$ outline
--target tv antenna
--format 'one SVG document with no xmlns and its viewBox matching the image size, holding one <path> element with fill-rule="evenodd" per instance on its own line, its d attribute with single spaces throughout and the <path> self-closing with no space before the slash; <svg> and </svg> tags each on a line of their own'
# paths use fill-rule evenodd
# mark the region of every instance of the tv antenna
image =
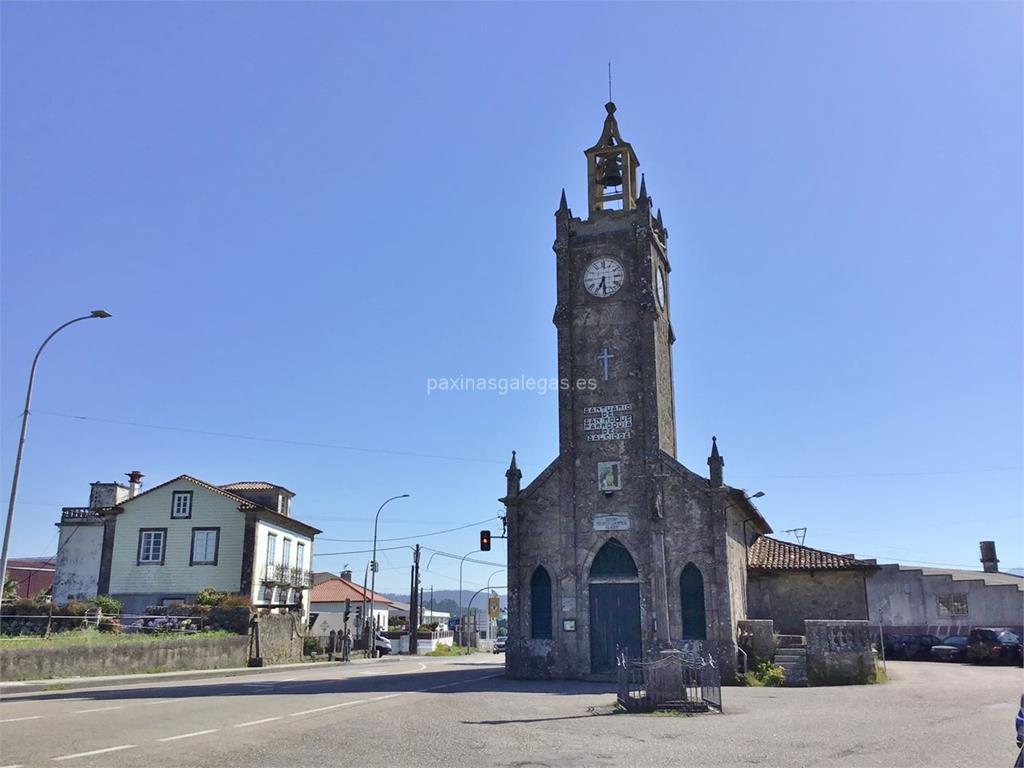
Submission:
<svg viewBox="0 0 1024 768">
<path fill-rule="evenodd" d="M 807 528 L 805 527 L 798 528 L 783 530 L 782 533 L 792 533 L 800 545 L 803 546 L 805 540 Z"/>
</svg>

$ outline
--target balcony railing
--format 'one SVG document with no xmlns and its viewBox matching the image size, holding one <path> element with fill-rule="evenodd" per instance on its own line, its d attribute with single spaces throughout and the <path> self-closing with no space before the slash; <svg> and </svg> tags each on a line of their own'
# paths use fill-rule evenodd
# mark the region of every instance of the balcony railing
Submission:
<svg viewBox="0 0 1024 768">
<path fill-rule="evenodd" d="M 292 568 L 284 565 L 267 564 L 265 570 L 263 581 L 267 583 L 271 583 L 302 588 L 309 588 L 312 584 L 312 573 L 306 570 L 297 568 Z"/>
</svg>

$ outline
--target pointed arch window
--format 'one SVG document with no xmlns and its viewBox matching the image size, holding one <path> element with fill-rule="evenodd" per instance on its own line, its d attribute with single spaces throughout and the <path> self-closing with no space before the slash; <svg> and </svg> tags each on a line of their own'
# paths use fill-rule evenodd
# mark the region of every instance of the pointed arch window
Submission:
<svg viewBox="0 0 1024 768">
<path fill-rule="evenodd" d="M 530 587 L 531 625 L 533 639 L 549 639 L 553 638 L 552 625 L 552 586 L 551 579 L 546 569 L 542 566 L 538 566 L 532 575 Z"/>
<path fill-rule="evenodd" d="M 600 550 L 594 560 L 590 572 L 591 578 L 597 577 L 636 578 L 638 574 L 637 567 L 634 560 L 624 545 L 616 539 L 612 538 Z"/>
<path fill-rule="evenodd" d="M 692 563 L 688 563 L 682 571 L 680 578 L 680 590 L 682 606 L 682 613 L 683 639 L 689 639 L 702 640 L 706 639 L 706 619 L 703 577 L 698 567 Z"/>
</svg>

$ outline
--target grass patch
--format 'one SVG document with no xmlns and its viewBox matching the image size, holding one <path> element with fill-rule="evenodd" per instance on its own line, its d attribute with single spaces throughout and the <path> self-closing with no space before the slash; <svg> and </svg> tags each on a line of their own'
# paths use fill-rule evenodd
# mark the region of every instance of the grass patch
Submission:
<svg viewBox="0 0 1024 768">
<path fill-rule="evenodd" d="M 91 628 L 51 634 L 48 638 L 36 636 L 0 636 L 0 649 L 42 648 L 76 646 L 107 646 L 159 642 L 174 639 L 190 640 L 237 636 L 232 633 L 222 630 L 190 633 L 146 633 L 118 634 L 98 631 Z"/>
<path fill-rule="evenodd" d="M 467 647 L 463 647 L 454 643 L 450 646 L 446 645 L 438 645 L 435 650 L 424 654 L 427 656 L 441 657 L 450 656 L 459 656 L 472 654 L 477 652 L 477 648 Z"/>
</svg>

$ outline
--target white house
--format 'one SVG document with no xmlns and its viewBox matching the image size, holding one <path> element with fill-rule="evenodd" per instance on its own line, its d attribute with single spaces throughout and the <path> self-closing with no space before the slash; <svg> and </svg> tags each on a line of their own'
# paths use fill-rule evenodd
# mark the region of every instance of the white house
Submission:
<svg viewBox="0 0 1024 768">
<path fill-rule="evenodd" d="M 299 611 L 303 617 L 308 616 L 313 540 L 320 530 L 291 517 L 292 491 L 268 482 L 242 482 L 216 486 L 185 474 L 138 494 L 141 473 L 132 473 L 129 488 L 112 484 L 94 484 L 90 507 L 63 509 L 54 596 L 57 601 L 108 594 L 123 601 L 125 614 L 139 614 L 149 605 L 192 601 L 197 593 L 207 587 L 248 596 L 256 606 Z M 95 494 L 98 485 L 104 493 Z"/>
</svg>

